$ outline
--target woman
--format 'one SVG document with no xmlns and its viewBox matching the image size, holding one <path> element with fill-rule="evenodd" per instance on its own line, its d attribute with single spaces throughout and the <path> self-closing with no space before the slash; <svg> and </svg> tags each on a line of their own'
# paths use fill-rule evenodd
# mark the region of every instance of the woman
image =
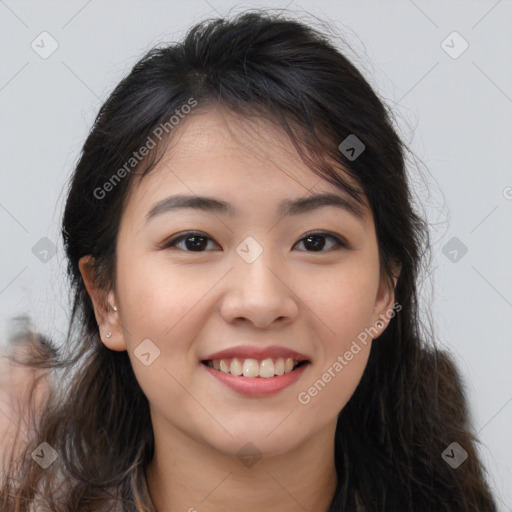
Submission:
<svg viewBox="0 0 512 512">
<path fill-rule="evenodd" d="M 427 225 L 413 209 L 404 163 L 405 147 L 393 129 L 389 113 L 360 73 L 322 34 L 294 20 L 253 12 L 228 20 L 208 21 L 193 27 L 181 43 L 151 50 L 120 83 L 101 108 L 71 180 L 62 227 L 74 297 L 68 340 L 57 362 L 32 361 L 33 366 L 52 367 L 62 375 L 18 467 L 14 456 L 3 486 L 2 510 L 27 511 L 36 504 L 51 510 L 210 511 L 484 511 L 496 511 L 467 421 L 467 407 L 458 373 L 448 356 L 435 347 L 432 333 L 420 326 L 416 282 L 429 247 Z"/>
</svg>

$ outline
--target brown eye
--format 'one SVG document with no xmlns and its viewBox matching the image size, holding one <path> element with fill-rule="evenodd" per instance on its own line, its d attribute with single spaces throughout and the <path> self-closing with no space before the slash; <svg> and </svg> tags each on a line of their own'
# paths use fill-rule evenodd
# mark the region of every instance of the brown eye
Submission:
<svg viewBox="0 0 512 512">
<path fill-rule="evenodd" d="M 301 239 L 298 243 L 304 243 L 304 246 L 313 249 L 305 252 L 328 252 L 323 250 L 326 245 L 325 239 L 331 239 L 335 244 L 330 248 L 334 250 L 347 247 L 347 244 L 337 237 L 328 233 L 321 232 L 311 233 Z"/>
<path fill-rule="evenodd" d="M 208 240 L 214 241 L 203 233 L 197 232 L 188 232 L 172 239 L 167 242 L 163 244 L 162 248 L 166 248 L 177 247 L 180 243 L 184 242 L 184 246 L 178 247 L 186 252 L 203 252 L 207 245 Z"/>
</svg>

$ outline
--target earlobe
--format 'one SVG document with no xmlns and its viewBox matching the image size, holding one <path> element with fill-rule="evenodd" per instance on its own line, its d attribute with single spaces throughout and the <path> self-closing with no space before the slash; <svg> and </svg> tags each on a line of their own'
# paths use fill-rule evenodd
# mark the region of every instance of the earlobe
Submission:
<svg viewBox="0 0 512 512">
<path fill-rule="evenodd" d="M 82 257 L 79 261 L 79 268 L 86 288 L 92 303 L 96 319 L 101 340 L 106 347 L 115 351 L 122 351 L 127 349 L 124 338 L 124 334 L 121 326 L 120 319 L 114 293 L 111 291 L 107 293 L 97 285 L 94 274 L 94 258 L 89 255 Z"/>
</svg>

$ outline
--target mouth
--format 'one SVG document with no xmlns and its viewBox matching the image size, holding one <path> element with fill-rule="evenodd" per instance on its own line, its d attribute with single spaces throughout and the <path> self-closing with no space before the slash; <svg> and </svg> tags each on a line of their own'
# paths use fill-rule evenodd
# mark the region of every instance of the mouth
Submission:
<svg viewBox="0 0 512 512">
<path fill-rule="evenodd" d="M 236 377 L 269 379 L 297 371 L 301 367 L 311 363 L 309 360 L 298 360 L 288 357 L 282 357 L 268 358 L 260 360 L 251 358 L 240 358 L 234 357 L 229 358 L 202 360 L 201 363 L 211 369 L 220 373 L 229 374 Z"/>
</svg>

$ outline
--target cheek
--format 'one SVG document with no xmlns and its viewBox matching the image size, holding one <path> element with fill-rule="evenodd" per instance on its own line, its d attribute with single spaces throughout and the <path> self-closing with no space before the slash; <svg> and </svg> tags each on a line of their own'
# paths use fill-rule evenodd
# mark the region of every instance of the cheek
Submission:
<svg viewBox="0 0 512 512">
<path fill-rule="evenodd" d="M 205 308 L 206 302 L 201 302 L 214 284 L 217 277 L 196 271 L 193 277 L 190 272 L 181 272 L 175 267 L 165 265 L 147 256 L 143 257 L 130 256 L 119 267 L 118 291 L 122 301 L 122 319 L 126 344 L 134 372 L 144 392 L 149 396 L 158 395 L 165 390 L 167 397 L 178 394 L 183 391 L 178 382 L 185 386 L 189 385 L 191 368 L 198 364 L 193 343 L 202 325 L 197 318 L 206 319 L 213 313 Z M 139 357 L 149 352 L 149 356 Z M 147 361 L 154 361 L 146 366 Z"/>
<path fill-rule="evenodd" d="M 323 418 L 327 421 L 335 418 L 348 402 L 359 384 L 367 364 L 371 343 L 365 344 L 358 343 L 358 347 L 352 345 L 350 350 L 340 353 L 328 361 L 322 369 L 317 372 L 310 382 L 306 383 L 297 396 L 297 400 L 307 413 L 309 418 Z M 351 354 L 349 361 L 347 358 L 347 352 Z"/>
<path fill-rule="evenodd" d="M 304 291 L 309 290 L 302 298 L 307 305 L 321 321 L 323 344 L 327 352 L 337 352 L 346 350 L 346 346 L 366 328 L 370 326 L 374 312 L 376 297 L 378 288 L 379 270 L 377 264 L 372 256 L 358 253 L 328 272 L 317 276 L 312 275 L 303 286 Z"/>
<path fill-rule="evenodd" d="M 367 365 L 372 341 L 370 336 L 363 338 L 356 335 L 360 333 L 358 322 L 355 322 L 351 325 L 343 325 L 338 336 L 335 340 L 324 340 L 324 355 L 318 359 L 316 366 L 313 366 L 309 379 L 304 382 L 297 396 L 298 403 L 306 407 L 310 418 L 323 418 L 327 420 L 335 418 L 351 398 L 359 383 Z"/>
<path fill-rule="evenodd" d="M 162 340 L 170 336 L 180 327 L 181 319 L 186 318 L 188 314 L 200 301 L 211 286 L 212 278 L 198 272 L 192 277 L 189 273 L 180 271 L 178 267 L 163 265 L 161 261 L 146 255 L 138 257 L 134 255 L 119 266 L 118 291 L 123 300 L 123 308 L 125 315 L 125 325 L 128 333 L 135 333 L 139 337 L 153 337 L 157 340 Z"/>
<path fill-rule="evenodd" d="M 317 334 L 319 341 L 318 365 L 308 381 L 304 383 L 297 398 L 299 403 L 307 408 L 311 416 L 334 418 L 347 403 L 357 387 L 367 365 L 372 340 L 367 330 L 371 325 L 378 285 L 379 272 L 377 264 L 373 258 L 360 255 L 344 267 L 335 271 L 317 287 L 310 286 L 310 290 L 316 290 L 310 298 L 312 307 L 319 318 Z"/>
</svg>

